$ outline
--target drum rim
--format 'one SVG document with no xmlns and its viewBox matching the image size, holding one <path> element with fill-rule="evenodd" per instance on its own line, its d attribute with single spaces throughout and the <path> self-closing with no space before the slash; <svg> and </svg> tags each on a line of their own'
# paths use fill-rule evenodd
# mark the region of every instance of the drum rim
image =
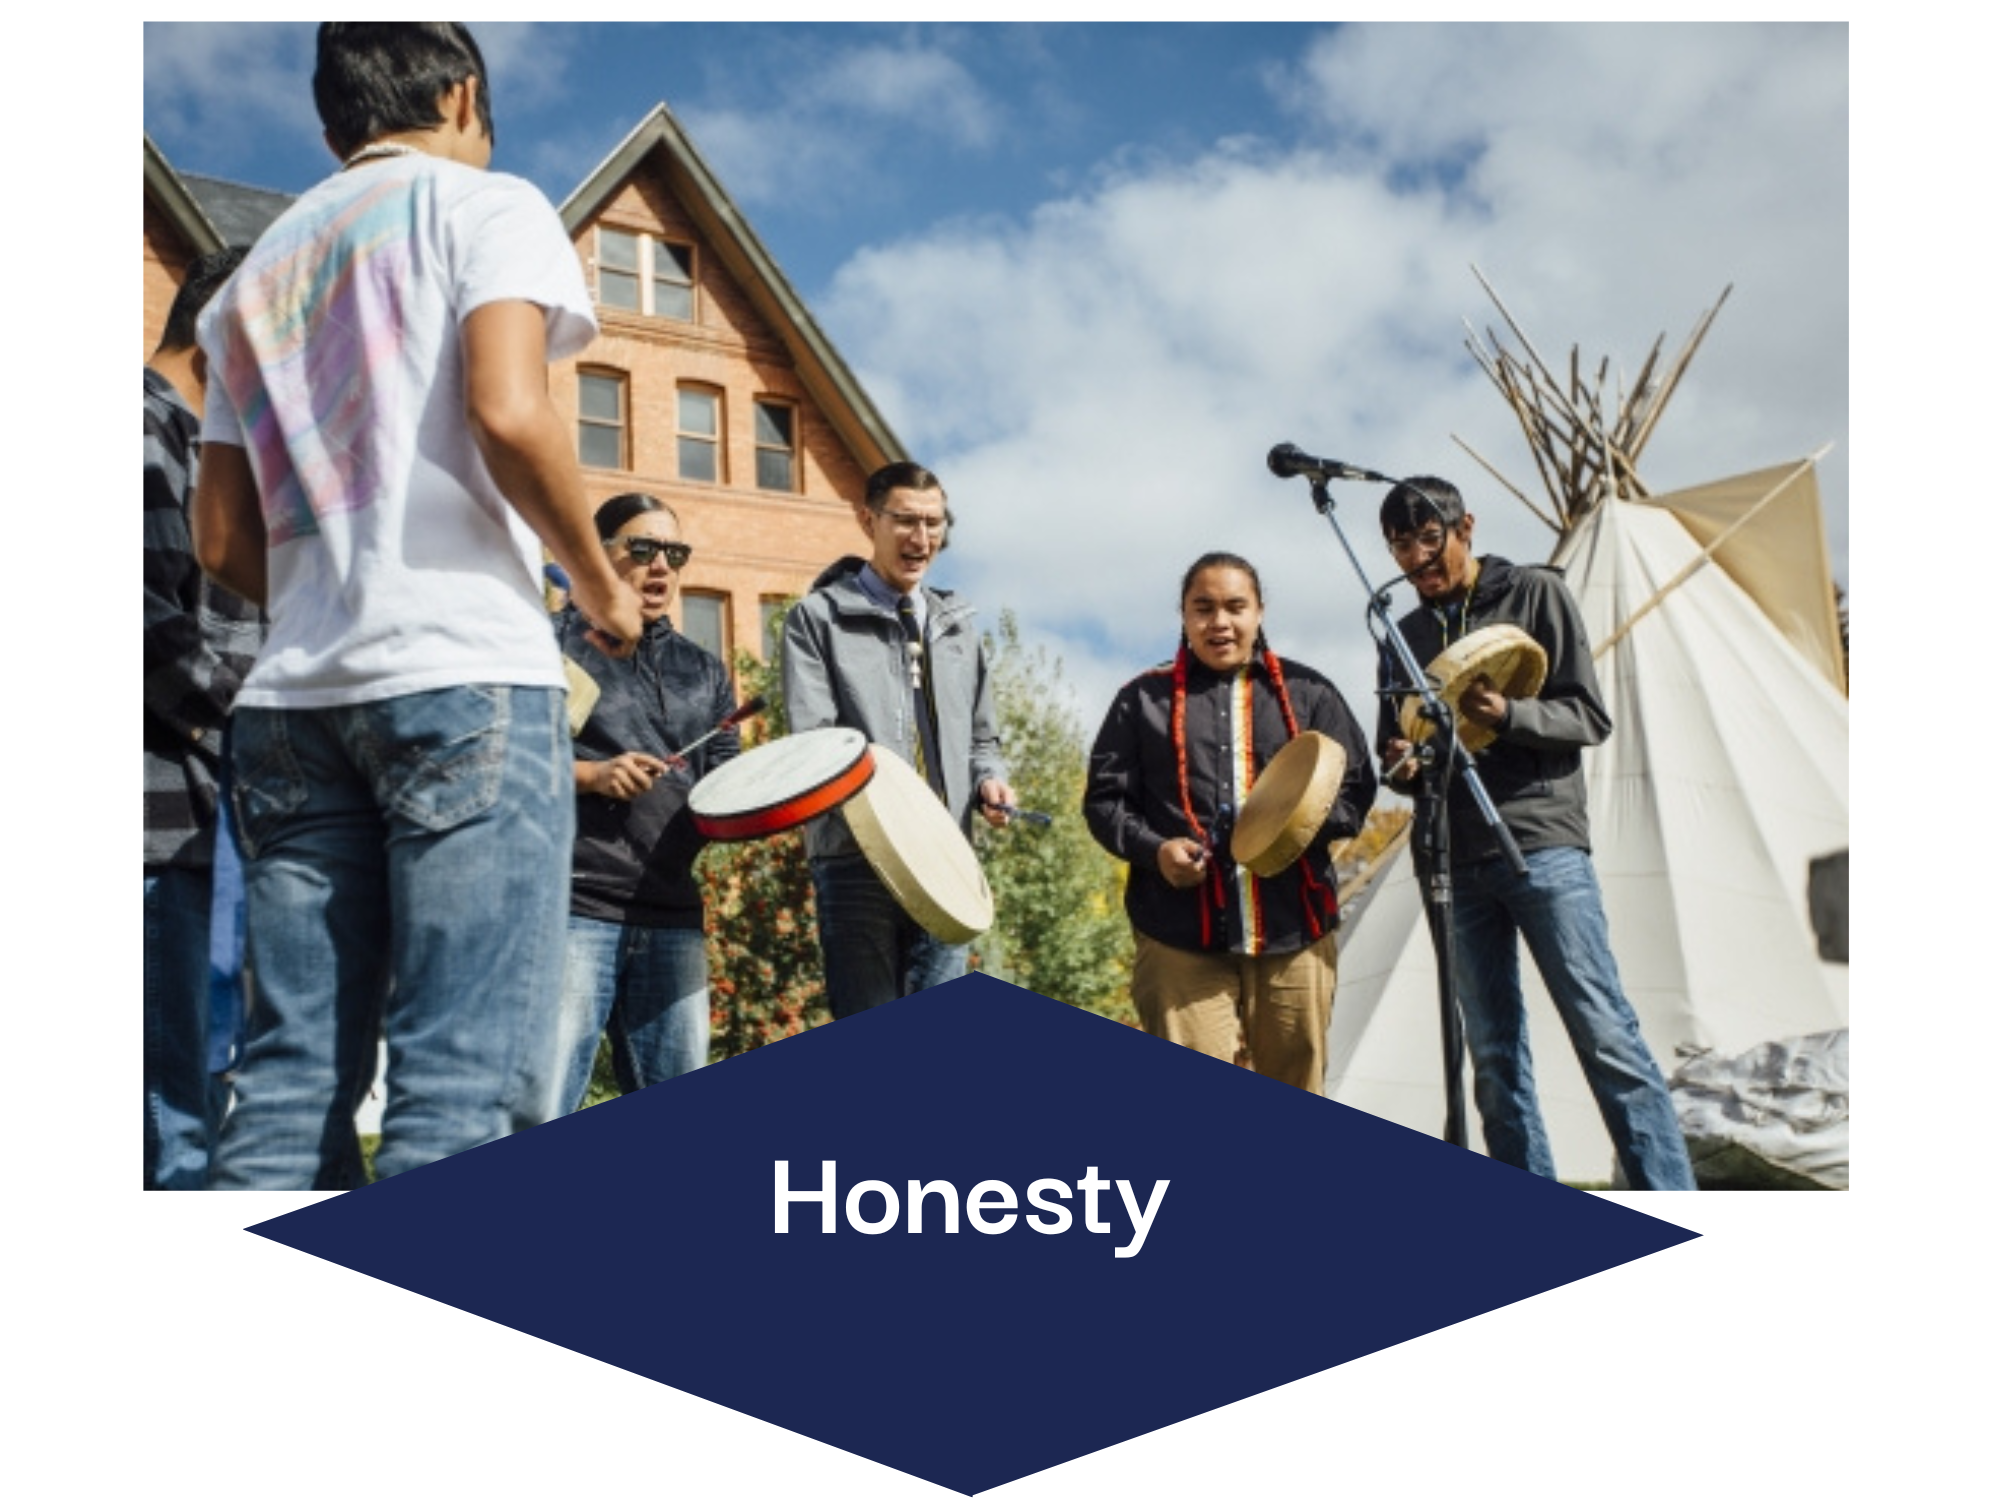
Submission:
<svg viewBox="0 0 2000 1500">
<path fill-rule="evenodd" d="M 843 814 L 867 863 L 907 916 L 938 941 L 955 944 L 967 943 L 990 929 L 997 916 L 996 903 L 982 862 L 942 802 L 936 802 L 946 821 L 939 828 L 949 826 L 966 851 L 969 868 L 976 877 L 984 925 L 976 927 L 962 914 L 948 908 L 935 892 L 916 879 L 909 860 L 886 835 L 886 823 L 871 797 L 858 795 L 843 806 Z M 928 784 L 890 746 L 873 746 L 878 764 L 893 759 L 932 797 Z M 923 898 L 922 904 L 945 931 L 940 931 L 912 908 L 906 886 L 913 887 Z M 873 822 L 875 828 L 858 827 L 854 814 L 863 811 L 863 822 Z M 886 849 L 875 848 L 878 833 Z M 884 864 L 891 862 L 900 868 L 884 870 Z"/>
<path fill-rule="evenodd" d="M 1325 821 L 1326 813 L 1299 839 L 1295 827 L 1297 807 L 1280 822 L 1265 846 L 1246 857 L 1238 851 L 1238 841 L 1244 826 L 1240 817 L 1231 832 L 1230 857 L 1259 879 L 1270 879 L 1294 863 L 1310 845 L 1314 834 Z M 1257 786 L 1262 785 L 1279 758 L 1301 743 L 1313 745 L 1316 763 L 1326 757 L 1338 756 L 1331 782 L 1327 813 L 1338 800 L 1340 788 L 1346 773 L 1346 749 L 1336 737 L 1315 729 L 1304 729 L 1273 753 L 1252 785 L 1250 795 L 1254 796 Z M 1294 841 L 1298 845 L 1283 860 L 1273 861 L 1272 856 Z M 1317 763 L 1315 775 L 1307 784 L 1308 792 L 1319 775 Z M 1268 872 L 1259 866 L 1272 866 Z"/>
<path fill-rule="evenodd" d="M 865 736 L 843 726 L 829 726 L 857 736 L 861 743 L 855 759 L 828 778 L 773 801 L 725 814 L 695 810 L 690 802 L 690 812 L 698 832 L 717 841 L 744 840 L 786 831 L 840 805 L 868 784 L 876 771 L 873 751 Z"/>
</svg>

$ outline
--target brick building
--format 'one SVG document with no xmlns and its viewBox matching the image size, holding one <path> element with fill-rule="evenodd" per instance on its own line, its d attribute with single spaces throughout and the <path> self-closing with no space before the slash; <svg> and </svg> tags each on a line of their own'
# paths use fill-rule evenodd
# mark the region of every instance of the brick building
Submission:
<svg viewBox="0 0 2000 1500">
<path fill-rule="evenodd" d="M 908 455 L 714 174 L 662 103 L 559 206 L 597 304 L 601 334 L 580 357 L 552 367 L 551 387 L 559 407 L 574 424 L 592 505 L 629 489 L 655 494 L 673 506 L 695 553 L 683 577 L 677 624 L 727 660 L 733 648 L 765 654 L 764 622 L 779 600 L 802 593 L 825 563 L 864 546 L 854 516 L 868 472 Z M 150 354 L 190 259 L 227 243 L 249 243 L 290 203 L 291 197 L 176 170 L 148 138 L 145 143 L 144 354 Z"/>
</svg>

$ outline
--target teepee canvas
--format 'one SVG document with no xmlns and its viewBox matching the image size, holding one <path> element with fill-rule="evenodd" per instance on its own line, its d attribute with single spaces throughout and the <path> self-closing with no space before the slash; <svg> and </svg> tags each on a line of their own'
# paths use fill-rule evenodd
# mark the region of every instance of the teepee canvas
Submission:
<svg viewBox="0 0 2000 1500">
<path fill-rule="evenodd" d="M 1814 473 L 1810 460 L 1658 497 L 1644 494 L 1626 452 L 1612 454 L 1604 473 L 1627 472 L 1586 501 L 1573 491 L 1554 497 L 1565 521 L 1554 554 L 1583 613 L 1614 730 L 1607 744 L 1585 752 L 1594 856 L 1624 985 L 1665 1074 L 1692 1048 L 1730 1052 L 1847 1026 L 1846 967 L 1821 960 L 1806 901 L 1809 860 L 1848 846 L 1848 713 L 1843 656 Z M 1328 1083 L 1334 1098 L 1434 1135 L 1444 1114 L 1435 964 L 1407 848 L 1384 864 L 1342 948 Z M 1552 1004 L 1525 952 L 1521 960 L 1539 1093 L 1560 1176 L 1571 1181 L 1611 1181 L 1614 1153 Z"/>
</svg>

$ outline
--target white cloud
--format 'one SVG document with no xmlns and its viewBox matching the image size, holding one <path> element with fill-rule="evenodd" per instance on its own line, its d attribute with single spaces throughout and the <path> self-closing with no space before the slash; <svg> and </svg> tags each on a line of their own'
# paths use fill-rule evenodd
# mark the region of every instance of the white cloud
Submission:
<svg viewBox="0 0 2000 1500">
<path fill-rule="evenodd" d="M 149 123 L 201 140 L 203 169 L 228 169 L 240 148 L 246 154 L 260 145 L 257 134 L 276 129 L 319 152 L 321 129 L 311 91 L 316 24 L 287 23 L 147 23 L 144 31 L 145 111 Z M 568 28 L 544 23 L 470 22 L 495 89 L 498 134 L 507 141 L 509 107 L 544 103 L 560 94 L 572 45 Z"/>
<path fill-rule="evenodd" d="M 466 23 L 477 41 L 494 88 L 496 111 L 496 133 L 505 134 L 508 115 L 515 109 L 543 105 L 560 97 L 568 83 L 567 70 L 577 41 L 574 27 L 556 23 L 486 21 Z"/>
<path fill-rule="evenodd" d="M 1243 551 L 1264 573 L 1274 645 L 1330 672 L 1365 717 L 1373 678 L 1359 582 L 1298 481 L 1283 485 L 1264 470 L 1264 453 L 1282 439 L 1390 473 L 1445 472 L 1475 497 L 1482 544 L 1517 557 L 1545 556 L 1551 536 L 1449 441 L 1458 433 L 1533 494 L 1533 472 L 1510 414 L 1462 349 L 1462 322 L 1499 323 L 1467 267 L 1477 261 L 1549 354 L 1609 355 L 1630 374 L 1662 331 L 1670 352 L 1727 282 L 1737 287 L 1642 465 L 1657 489 L 1779 461 L 1846 437 L 1846 47 L 1839 28 L 1355 28 L 1331 33 L 1283 83 L 1306 133 L 1292 145 L 1223 142 L 1189 163 L 1119 160 L 1087 191 L 1043 206 L 1023 222 L 960 222 L 858 254 L 836 278 L 826 320 L 908 444 L 943 473 L 964 524 L 948 568 L 980 604 L 1010 607 L 1065 656 L 1092 724 L 1118 682 L 1172 649 L 1176 584 L 1187 561 L 1211 546 Z M 1341 518 L 1371 571 L 1387 571 L 1372 520 L 1379 486 L 1338 486 Z M 1844 555 L 1844 454 L 1823 475 Z"/>
<path fill-rule="evenodd" d="M 219 160 L 227 154 L 229 136 L 275 127 L 316 145 L 321 131 L 310 93 L 314 28 L 310 23 L 148 23 L 145 27 L 144 60 L 145 113 L 149 121 L 211 138 Z"/>
<path fill-rule="evenodd" d="M 677 106 L 691 133 L 738 199 L 748 204 L 839 192 L 841 181 L 872 171 L 875 149 L 891 131 L 920 131 L 975 152 L 992 143 L 1003 115 L 994 98 L 948 50 L 911 39 L 900 43 L 828 48 L 817 44 L 796 44 L 782 59 L 782 83 L 751 104 Z M 754 80 L 731 76 L 723 93 L 739 102 Z"/>
</svg>

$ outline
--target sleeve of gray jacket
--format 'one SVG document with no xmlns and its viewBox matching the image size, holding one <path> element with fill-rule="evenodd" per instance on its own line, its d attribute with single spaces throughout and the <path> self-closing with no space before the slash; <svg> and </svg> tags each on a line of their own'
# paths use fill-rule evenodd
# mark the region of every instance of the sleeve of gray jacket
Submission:
<svg viewBox="0 0 2000 1500">
<path fill-rule="evenodd" d="M 1543 749 L 1574 748 L 1602 744 L 1613 729 L 1592 664 L 1590 646 L 1578 606 L 1557 574 L 1537 569 L 1530 616 L 1522 625 L 1548 652 L 1549 672 L 1538 698 L 1513 700 L 1499 736 L 1508 742 Z"/>
<path fill-rule="evenodd" d="M 797 732 L 833 726 L 837 721 L 837 701 L 827 659 L 826 622 L 814 615 L 810 596 L 787 612 L 783 636 L 781 675 L 788 731 Z"/>
<path fill-rule="evenodd" d="M 1007 781 L 1008 773 L 1002 752 L 996 697 L 984 641 L 979 643 L 970 745 L 971 784 L 975 802 L 978 802 L 978 789 L 987 778 Z"/>
</svg>

